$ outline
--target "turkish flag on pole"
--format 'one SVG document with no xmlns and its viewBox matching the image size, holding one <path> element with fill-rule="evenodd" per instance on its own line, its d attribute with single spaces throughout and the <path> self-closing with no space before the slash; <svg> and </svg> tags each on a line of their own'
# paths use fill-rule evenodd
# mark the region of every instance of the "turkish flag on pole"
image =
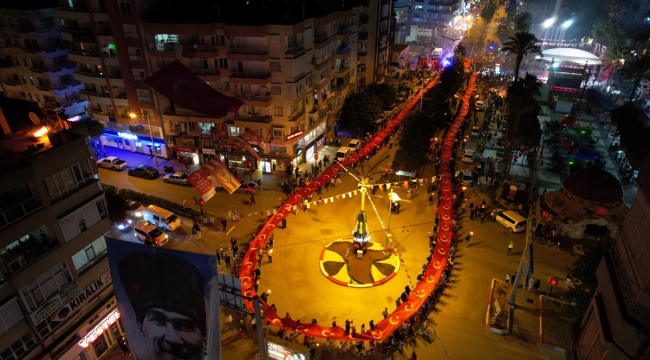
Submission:
<svg viewBox="0 0 650 360">
<path fill-rule="evenodd" d="M 201 171 L 197 170 L 188 176 L 188 181 L 198 190 L 201 195 L 203 200 L 206 202 L 212 198 L 215 194 L 215 190 L 214 186 L 210 180 Z M 183 205 L 185 208 L 186 202 L 184 199 Z"/>
<path fill-rule="evenodd" d="M 241 184 L 239 181 L 228 169 L 220 160 L 215 158 L 206 163 L 200 169 L 212 176 L 229 194 L 232 194 L 235 190 L 241 186 Z"/>
</svg>

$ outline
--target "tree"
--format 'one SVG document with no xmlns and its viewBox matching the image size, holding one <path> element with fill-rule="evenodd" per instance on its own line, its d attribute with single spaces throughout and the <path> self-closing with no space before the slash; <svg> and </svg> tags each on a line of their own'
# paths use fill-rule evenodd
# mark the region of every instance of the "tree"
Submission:
<svg viewBox="0 0 650 360">
<path fill-rule="evenodd" d="M 521 135 L 520 127 L 523 117 L 527 115 L 536 115 L 539 111 L 540 107 L 536 99 L 541 96 L 541 89 L 542 85 L 539 81 L 536 76 L 527 73 L 524 79 L 520 78 L 511 83 L 508 88 L 506 98 L 506 104 L 508 108 L 508 120 L 506 134 L 506 140 L 505 155 L 508 160 L 505 174 L 509 174 L 510 164 L 509 157 L 513 144 Z"/>
<path fill-rule="evenodd" d="M 533 22 L 533 17 L 531 13 L 527 12 L 520 12 L 515 15 L 514 20 L 514 28 L 515 32 L 529 32 L 532 26 Z"/>
<path fill-rule="evenodd" d="M 98 138 L 104 133 L 104 126 L 101 122 L 94 120 L 88 120 L 84 122 L 86 127 L 87 132 L 89 137 L 94 140 L 97 139 L 103 154 L 106 158 L 106 153 L 102 141 Z"/>
<path fill-rule="evenodd" d="M 494 0 L 490 0 L 481 11 L 480 16 L 482 18 L 486 19 L 487 22 L 491 21 L 497 9 L 497 5 Z"/>
<path fill-rule="evenodd" d="M 510 54 L 514 54 L 516 59 L 515 66 L 515 82 L 519 77 L 519 72 L 521 63 L 524 57 L 531 53 L 542 55 L 542 51 L 540 45 L 540 40 L 533 34 L 529 32 L 516 32 L 513 36 L 509 37 L 509 41 L 505 42 L 501 50 Z"/>
<path fill-rule="evenodd" d="M 353 129 L 356 129 L 359 134 L 374 123 L 379 118 L 382 111 L 380 99 L 375 95 L 365 91 L 360 93 L 351 95 L 347 97 L 340 111 L 340 118 L 345 124 Z"/>
<path fill-rule="evenodd" d="M 629 99 L 630 103 L 633 99 L 636 92 L 639 87 L 641 82 L 643 79 L 650 80 L 650 56 L 638 56 L 632 56 L 626 59 L 624 65 L 618 72 L 625 78 L 629 80 L 633 80 L 633 88 L 630 94 Z"/>
<path fill-rule="evenodd" d="M 417 111 L 405 117 L 399 139 L 399 147 L 396 153 L 394 164 L 401 167 L 402 169 L 414 171 L 426 163 L 426 155 L 430 147 L 430 140 L 437 125 L 435 121 L 432 121 L 431 116 L 422 111 Z"/>
<path fill-rule="evenodd" d="M 510 1 L 506 9 L 505 10 L 508 17 L 508 22 L 516 15 L 517 11 L 517 1 Z"/>
<path fill-rule="evenodd" d="M 458 56 L 466 57 L 466 48 L 460 41 L 454 50 L 454 54 Z"/>
<path fill-rule="evenodd" d="M 606 81 L 606 87 L 610 86 L 610 81 L 613 77 L 617 70 L 622 66 L 624 62 L 624 58 L 627 51 L 621 44 L 617 42 L 609 48 L 607 49 L 606 56 L 611 62 L 611 68 L 610 72 Z"/>
<path fill-rule="evenodd" d="M 584 316 L 589 305 L 598 286 L 596 271 L 601 261 L 607 247 L 608 242 L 604 240 L 595 243 L 587 248 L 581 256 L 569 267 L 567 276 L 571 279 L 571 285 L 565 294 L 566 300 L 575 305 L 571 307 L 574 314 L 579 317 Z"/>
<path fill-rule="evenodd" d="M 116 223 L 126 221 L 127 217 L 128 209 L 128 199 L 124 195 L 119 192 L 116 187 L 112 186 L 104 186 L 104 194 L 107 201 L 107 209 L 109 214 L 109 218 L 112 223 Z"/>
<path fill-rule="evenodd" d="M 368 85 L 368 87 L 364 90 L 378 97 L 381 102 L 382 109 L 391 109 L 391 106 L 396 103 L 397 96 L 397 92 L 394 87 L 387 83 L 383 83 L 379 84 L 375 83 Z"/>
</svg>

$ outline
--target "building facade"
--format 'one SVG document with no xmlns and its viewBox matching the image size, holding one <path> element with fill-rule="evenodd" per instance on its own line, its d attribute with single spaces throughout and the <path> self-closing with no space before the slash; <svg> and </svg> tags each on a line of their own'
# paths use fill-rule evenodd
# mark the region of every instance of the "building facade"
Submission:
<svg viewBox="0 0 650 360">
<path fill-rule="evenodd" d="M 390 69 L 390 50 L 394 40 L 395 26 L 396 26 L 394 14 L 393 3 L 391 0 L 376 0 L 372 1 L 366 1 L 363 5 L 363 9 L 360 15 L 360 20 L 358 48 L 358 77 L 357 82 L 360 90 L 371 83 L 379 83 L 383 82 Z"/>
<path fill-rule="evenodd" d="M 78 69 L 74 74 L 74 79 L 83 85 L 79 95 L 88 102 L 87 112 L 89 116 L 103 123 L 106 129 L 100 140 L 104 145 L 145 154 L 155 151 L 158 157 L 167 158 L 169 154 L 164 139 L 160 116 L 155 105 L 153 90 L 142 81 L 152 74 L 147 62 L 147 44 L 143 31 L 140 12 L 145 10 L 141 1 L 127 0 L 117 2 L 98 0 L 84 1 L 62 0 L 54 12 L 55 21 L 61 29 L 62 36 L 70 50 L 68 58 L 78 64 Z"/>
<path fill-rule="evenodd" d="M 67 56 L 70 50 L 69 44 L 62 40 L 60 29 L 54 17 L 54 12 L 53 8 L 17 9 L 1 8 L 0 15 L 0 82 L 3 92 L 6 97 L 37 102 L 40 106 L 64 111 L 70 117 L 84 115 L 85 108 L 89 103 L 79 95 L 84 85 L 79 81 L 75 79 L 74 74 L 77 70 L 77 64 L 69 60 Z"/>
<path fill-rule="evenodd" d="M 143 24 L 148 46 L 151 71 L 155 72 L 177 59 L 219 92 L 242 100 L 245 104 L 236 113 L 217 119 L 182 108 L 160 95 L 157 99 L 162 115 L 167 144 L 178 158 L 185 157 L 194 163 L 207 161 L 218 155 L 231 167 L 261 170 L 265 172 L 283 171 L 312 157 L 335 133 L 336 114 L 348 93 L 355 91 L 357 86 L 359 27 L 363 8 L 358 6 L 288 25 L 232 25 L 225 23 L 189 24 L 161 22 L 152 19 Z M 228 138 L 242 135 L 251 141 L 250 131 L 263 139 L 263 144 L 253 146 L 261 153 L 262 161 L 258 162 L 243 150 L 229 142 Z"/>
<path fill-rule="evenodd" d="M 650 272 L 650 159 L 647 155 L 637 180 L 638 188 L 635 199 L 618 235 L 611 245 L 597 269 L 598 288 L 584 317 L 579 325 L 575 327 L 572 333 L 572 347 L 568 352 L 576 359 L 644 359 L 650 357 Z"/>
<path fill-rule="evenodd" d="M 41 124 L 17 132 L 0 114 L 0 124 L 6 135 L 0 142 L 0 161 L 3 165 L 0 171 L 0 246 L 0 352 L 2 359 L 34 359 L 39 358 L 96 359 L 108 350 L 123 332 L 118 321 L 112 321 L 103 333 L 94 331 L 116 307 L 107 260 L 104 236 L 110 229 L 106 200 L 97 175 L 97 168 L 91 157 L 84 126 L 54 133 L 45 131 Z"/>
</svg>

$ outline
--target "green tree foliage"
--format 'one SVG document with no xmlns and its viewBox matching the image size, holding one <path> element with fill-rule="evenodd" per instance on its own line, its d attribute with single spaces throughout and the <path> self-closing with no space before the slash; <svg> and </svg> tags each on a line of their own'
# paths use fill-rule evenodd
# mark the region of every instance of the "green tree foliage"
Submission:
<svg viewBox="0 0 650 360">
<path fill-rule="evenodd" d="M 641 82 L 643 79 L 650 80 L 650 56 L 630 56 L 625 60 L 625 64 L 623 66 L 618 72 L 625 78 L 633 81 L 633 88 L 630 94 L 629 99 L 630 103 L 634 98 L 636 92 L 639 87 Z"/>
<path fill-rule="evenodd" d="M 396 153 L 394 164 L 401 167 L 399 169 L 415 171 L 424 164 L 426 160 L 426 155 L 430 146 L 430 139 L 436 128 L 436 124 L 429 115 L 422 111 L 416 111 L 405 118 L 399 138 L 399 148 Z"/>
<path fill-rule="evenodd" d="M 397 96 L 397 92 L 394 87 L 387 83 L 382 83 L 380 84 L 374 83 L 371 84 L 364 90 L 378 97 L 381 103 L 383 109 L 391 109 L 391 106 L 396 103 Z"/>
<path fill-rule="evenodd" d="M 505 10 L 508 17 L 510 19 L 516 15 L 517 11 L 517 1 L 510 1 L 508 5 Z"/>
<path fill-rule="evenodd" d="M 565 294 L 567 301 L 575 304 L 570 311 L 578 317 L 582 317 L 585 313 L 598 286 L 596 271 L 602 259 L 607 247 L 607 242 L 598 242 L 585 249 L 584 255 L 579 256 L 575 263 L 568 267 L 568 277 L 571 278 L 571 285 Z"/>
<path fill-rule="evenodd" d="M 343 123 L 352 128 L 357 130 L 359 133 L 370 126 L 379 118 L 382 111 L 382 102 L 377 96 L 366 91 L 355 94 L 353 94 L 347 97 L 340 111 L 340 118 Z"/>
<path fill-rule="evenodd" d="M 493 17 L 496 12 L 498 6 L 496 2 L 492 0 L 490 0 L 482 10 L 481 9 L 480 17 L 486 20 L 487 22 L 491 21 Z M 515 6 L 516 8 L 516 3 Z"/>
<path fill-rule="evenodd" d="M 128 200 L 126 196 L 122 193 L 117 191 L 117 189 L 113 186 L 104 186 L 104 191 L 105 197 L 107 201 L 107 209 L 109 214 L 109 218 L 112 223 L 121 222 L 127 219 L 128 204 Z"/>
<path fill-rule="evenodd" d="M 462 42 L 459 42 L 455 48 L 454 50 L 454 54 L 457 56 L 467 57 L 466 56 L 466 48 L 463 44 Z"/>
<path fill-rule="evenodd" d="M 530 53 L 542 55 L 542 51 L 540 45 L 540 40 L 533 34 L 529 32 L 516 32 L 513 36 L 509 37 L 509 41 L 505 42 L 501 50 L 510 54 L 514 54 L 516 59 L 515 66 L 515 80 L 519 78 L 519 70 L 524 57 Z"/>
<path fill-rule="evenodd" d="M 103 133 L 105 128 L 103 124 L 101 122 L 94 120 L 88 120 L 83 123 L 85 124 L 88 135 L 91 139 L 98 139 Z M 106 152 L 105 152 L 103 143 L 100 141 L 98 141 L 100 145 L 104 157 L 106 156 Z"/>
<path fill-rule="evenodd" d="M 522 136 L 521 126 L 523 118 L 528 118 L 535 117 L 539 111 L 540 107 L 537 101 L 541 94 L 541 89 L 542 85 L 538 80 L 536 76 L 527 73 L 524 78 L 519 78 L 510 84 L 507 91 L 505 102 L 508 108 L 508 119 L 506 135 L 506 145 L 505 154 L 509 155 L 513 142 Z M 507 161 L 508 167 L 506 173 L 509 172 L 510 161 Z"/>
<path fill-rule="evenodd" d="M 533 22 L 533 17 L 531 13 L 527 12 L 520 12 L 515 15 L 514 20 L 514 28 L 515 32 L 529 32 L 532 26 Z"/>
</svg>

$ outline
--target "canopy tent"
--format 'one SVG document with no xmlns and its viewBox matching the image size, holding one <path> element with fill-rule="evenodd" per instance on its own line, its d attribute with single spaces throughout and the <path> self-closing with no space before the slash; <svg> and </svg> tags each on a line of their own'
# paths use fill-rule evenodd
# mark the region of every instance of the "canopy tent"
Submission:
<svg viewBox="0 0 650 360">
<path fill-rule="evenodd" d="M 572 112 L 573 104 L 572 102 L 558 101 L 556 105 L 554 110 L 556 114 L 571 114 Z"/>
<path fill-rule="evenodd" d="M 171 101 L 189 110 L 216 118 L 221 118 L 226 116 L 229 111 L 236 112 L 244 103 L 240 100 L 220 93 L 208 85 L 180 62 L 175 60 L 144 81 Z"/>
<path fill-rule="evenodd" d="M 549 62 L 569 62 L 583 65 L 587 63 L 589 65 L 602 65 L 602 61 L 596 56 L 586 51 L 575 48 L 556 48 L 552 49 L 543 50 L 542 56 L 541 60 Z"/>
</svg>

